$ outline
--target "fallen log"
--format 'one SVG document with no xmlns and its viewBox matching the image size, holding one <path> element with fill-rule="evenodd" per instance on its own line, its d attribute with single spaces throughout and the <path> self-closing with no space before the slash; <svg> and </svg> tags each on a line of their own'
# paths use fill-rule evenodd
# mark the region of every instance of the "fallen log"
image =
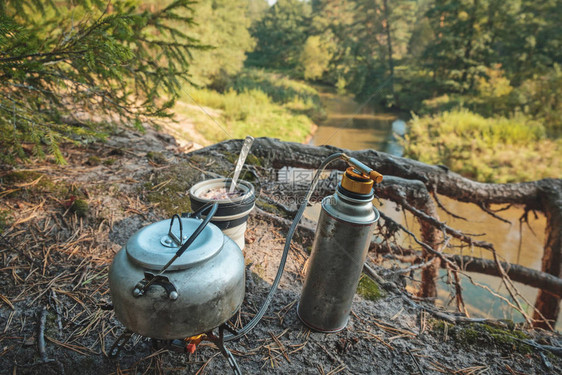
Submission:
<svg viewBox="0 0 562 375">
<path fill-rule="evenodd" d="M 422 181 L 426 186 L 432 186 L 429 190 L 463 202 L 479 203 L 483 202 L 495 204 L 508 203 L 526 205 L 532 208 L 541 209 L 541 191 L 547 187 L 551 187 L 562 190 L 562 179 L 546 179 L 530 182 L 501 184 L 485 183 L 478 182 L 465 178 L 443 166 L 435 166 L 373 150 L 352 151 L 329 146 L 313 146 L 290 142 L 284 142 L 277 139 L 262 137 L 254 140 L 251 153 L 256 156 L 263 159 L 274 168 L 278 169 L 286 166 L 312 169 L 317 168 L 324 159 L 329 155 L 336 152 L 344 152 L 350 156 L 358 159 L 385 175 L 401 177 L 406 179 Z M 194 155 L 238 153 L 243 140 L 229 140 L 193 152 Z M 331 164 L 333 169 L 344 170 L 346 165 L 343 161 Z"/>
<path fill-rule="evenodd" d="M 548 290 L 552 294 L 562 297 L 562 279 L 547 273 L 522 266 L 505 262 L 500 262 L 510 279 L 535 288 Z M 455 262 L 461 268 L 466 271 L 473 272 L 495 276 L 501 276 L 494 260 L 473 257 L 469 256 L 447 255 L 447 257 Z"/>
</svg>

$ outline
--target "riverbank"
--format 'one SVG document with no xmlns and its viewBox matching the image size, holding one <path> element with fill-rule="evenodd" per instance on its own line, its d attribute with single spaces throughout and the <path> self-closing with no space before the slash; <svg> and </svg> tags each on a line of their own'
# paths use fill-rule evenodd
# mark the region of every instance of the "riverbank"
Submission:
<svg viewBox="0 0 562 375">
<path fill-rule="evenodd" d="M 417 160 L 431 164 L 439 164 L 466 177 L 483 182 L 505 183 L 514 182 L 533 181 L 545 178 L 557 178 L 562 176 L 562 138 L 550 139 L 546 137 L 546 130 L 544 125 L 525 116 L 485 118 L 467 110 L 456 110 L 437 114 L 432 116 L 416 117 L 409 123 L 409 131 L 405 138 L 405 156 Z"/>
<path fill-rule="evenodd" d="M 317 128 L 316 122 L 320 121 L 325 117 L 324 108 L 321 103 L 318 92 L 313 88 L 301 82 L 290 79 L 282 75 L 253 69 L 245 71 L 230 81 L 219 91 L 185 86 L 174 110 L 177 117 L 192 124 L 191 130 L 196 131 L 203 145 L 208 145 L 228 139 L 244 138 L 247 134 L 256 137 L 266 136 L 294 142 L 306 143 L 310 140 Z M 182 124 L 178 123 L 175 127 L 180 135 L 196 143 L 200 143 L 187 132 L 181 132 Z"/>
</svg>

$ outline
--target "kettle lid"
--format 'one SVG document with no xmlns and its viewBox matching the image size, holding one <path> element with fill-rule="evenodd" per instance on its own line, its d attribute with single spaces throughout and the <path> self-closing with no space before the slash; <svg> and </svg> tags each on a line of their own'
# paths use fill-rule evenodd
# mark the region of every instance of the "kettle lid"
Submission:
<svg viewBox="0 0 562 375">
<path fill-rule="evenodd" d="M 136 232 L 128 241 L 126 245 L 126 251 L 130 260 L 143 267 L 153 270 L 158 270 L 162 269 L 200 225 L 203 220 L 192 218 L 181 218 L 181 231 L 176 219 L 172 224 L 172 219 L 160 221 L 149 225 Z M 209 222 L 207 225 L 185 252 L 168 267 L 169 271 L 185 269 L 205 261 L 215 255 L 222 249 L 224 242 L 224 235 L 219 228 Z M 178 242 L 181 236 L 181 244 Z"/>
</svg>

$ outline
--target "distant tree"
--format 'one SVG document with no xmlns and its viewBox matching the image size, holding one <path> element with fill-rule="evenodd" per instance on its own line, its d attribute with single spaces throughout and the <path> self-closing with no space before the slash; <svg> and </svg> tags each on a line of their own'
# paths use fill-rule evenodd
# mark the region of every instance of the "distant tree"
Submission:
<svg viewBox="0 0 562 375">
<path fill-rule="evenodd" d="M 304 78 L 308 80 L 313 80 L 321 78 L 323 74 L 327 69 L 334 51 L 335 45 L 328 40 L 324 40 L 320 35 L 314 35 L 307 38 L 300 56 L 300 63 L 304 71 Z"/>
<path fill-rule="evenodd" d="M 545 126 L 550 137 L 562 137 L 562 99 L 562 69 L 560 65 L 555 64 L 553 68 L 548 71 L 543 75 L 536 75 L 526 80 L 515 90 L 515 94 L 518 104 L 524 113 L 527 113 L 545 125 Z"/>
<path fill-rule="evenodd" d="M 312 2 L 313 18 L 311 34 L 321 36 L 323 40 L 330 40 L 334 51 L 325 75 L 326 80 L 338 85 L 343 85 L 361 100 L 371 97 L 377 92 L 378 99 L 382 99 L 388 92 L 392 98 L 394 70 L 397 60 L 402 58 L 407 52 L 408 41 L 415 22 L 415 12 L 417 5 L 415 1 L 407 0 L 383 1 L 361 0 L 316 0 Z M 377 89 L 385 82 L 386 90 L 381 91 Z"/>
<path fill-rule="evenodd" d="M 0 3 L 0 146 L 3 158 L 26 157 L 30 148 L 35 155 L 43 156 L 46 148 L 61 164 L 64 159 L 58 147 L 59 142 L 67 140 L 77 141 L 100 134 L 110 122 L 138 125 L 169 115 L 168 110 L 173 104 L 179 89 L 188 78 L 189 54 L 201 46 L 196 40 L 187 36 L 186 31 L 193 23 L 191 8 L 192 2 L 188 0 L 168 1 L 156 11 L 152 11 L 140 0 L 115 1 L 83 0 L 40 1 L 35 0 L 5 0 Z"/>
<path fill-rule="evenodd" d="M 491 34 L 487 20 L 488 0 L 437 0 L 427 13 L 436 38 L 427 47 L 424 53 L 424 59 L 427 65 L 433 72 L 436 79 L 447 85 L 447 90 L 465 93 L 473 89 L 476 77 L 484 72 L 486 60 L 485 56 L 490 53 L 488 40 Z"/>
<path fill-rule="evenodd" d="M 515 0 L 511 1 L 495 0 L 434 0 L 425 14 L 433 32 L 433 38 L 427 43 L 423 56 L 424 65 L 431 70 L 436 81 L 442 83 L 442 91 L 472 95 L 476 94 L 476 83 L 480 77 L 484 77 L 499 64 L 512 85 L 516 87 L 535 76 L 549 74 L 557 63 L 562 62 L 562 30 L 559 25 L 562 18 L 562 0 Z"/>
<path fill-rule="evenodd" d="M 210 47 L 210 49 L 194 51 L 192 55 L 193 59 L 190 68 L 193 83 L 200 85 L 211 85 L 219 89 L 223 88 L 228 77 L 239 72 L 243 66 L 246 58 L 246 53 L 254 49 L 255 43 L 249 31 L 251 20 L 248 16 L 249 5 L 247 0 L 207 0 L 193 5 L 194 15 L 198 23 L 193 29 L 191 34 L 202 43 Z"/>
<path fill-rule="evenodd" d="M 297 0 L 278 0 L 274 5 L 269 8 L 263 18 L 254 25 L 252 29 L 252 35 L 257 39 L 257 44 L 253 52 L 249 54 L 249 62 L 254 65 L 269 68 L 276 68 L 293 69 L 299 66 L 299 59 L 304 45 L 308 37 L 308 31 L 310 23 L 310 6 L 306 2 Z"/>
<path fill-rule="evenodd" d="M 506 20 L 501 26 L 501 32 L 500 37 L 495 39 L 494 47 L 499 53 L 499 61 L 509 74 L 512 81 L 517 85 L 527 79 L 531 78 L 535 75 L 542 75 L 552 70 L 554 65 L 562 63 L 562 30 L 560 26 L 562 18 L 562 0 L 520 0 L 517 7 L 511 6 L 510 12 L 505 12 L 506 4 L 496 14 Z"/>
<path fill-rule="evenodd" d="M 312 10 L 312 19 L 310 33 L 312 35 L 319 36 L 321 40 L 328 41 L 334 46 L 331 58 L 323 79 L 327 82 L 336 85 L 339 89 L 343 90 L 347 89 L 352 78 L 356 65 L 362 61 L 354 56 L 354 51 L 355 37 L 351 31 L 354 23 L 354 13 L 355 7 L 352 1 L 348 0 L 314 0 L 311 2 Z"/>
<path fill-rule="evenodd" d="M 415 22 L 411 37 L 408 41 L 408 57 L 412 59 L 418 59 L 422 56 L 423 52 L 427 46 L 433 39 L 434 35 L 428 20 L 426 17 L 421 17 Z M 415 60 L 413 63 L 415 64 Z"/>
<path fill-rule="evenodd" d="M 248 5 L 247 8 L 247 16 L 250 20 L 252 24 L 260 20 L 264 16 L 268 9 L 269 5 L 267 0 L 247 0 Z"/>
</svg>

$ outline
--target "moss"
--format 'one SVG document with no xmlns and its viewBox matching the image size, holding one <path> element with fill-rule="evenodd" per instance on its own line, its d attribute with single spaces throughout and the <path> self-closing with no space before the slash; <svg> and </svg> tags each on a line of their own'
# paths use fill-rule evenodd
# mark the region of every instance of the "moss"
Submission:
<svg viewBox="0 0 562 375">
<path fill-rule="evenodd" d="M 260 158 L 252 154 L 250 154 L 247 156 L 246 163 L 248 164 L 256 166 L 263 166 L 263 159 Z"/>
<path fill-rule="evenodd" d="M 72 204 L 70 207 L 70 212 L 75 213 L 78 217 L 82 218 L 86 217 L 89 211 L 89 207 L 88 203 L 84 200 L 80 199 L 76 199 Z"/>
<path fill-rule="evenodd" d="M 483 336 L 475 329 L 468 327 L 457 331 L 453 330 L 458 341 L 462 344 L 468 345 L 469 346 L 473 346 L 477 344 L 486 342 L 487 341 L 485 336 Z"/>
<path fill-rule="evenodd" d="M 251 183 L 255 183 L 258 182 L 255 175 L 247 170 L 243 170 L 241 173 L 240 178 L 242 180 L 247 181 Z"/>
<path fill-rule="evenodd" d="M 201 155 L 191 155 L 188 159 L 196 164 L 202 165 L 207 164 L 210 160 L 209 158 Z"/>
<path fill-rule="evenodd" d="M 188 167 L 193 169 L 194 166 L 199 168 L 202 170 L 210 171 L 221 176 L 232 176 L 234 169 L 233 162 L 228 160 L 228 155 L 230 155 L 232 160 L 236 158 L 237 156 L 231 153 L 226 153 L 221 155 L 224 157 L 215 157 L 199 155 L 194 155 L 189 158 L 190 163 L 187 163 Z M 244 179 L 244 174 L 247 171 L 243 171 L 240 178 Z"/>
<path fill-rule="evenodd" d="M 236 163 L 238 159 L 238 155 L 237 155 L 233 153 L 228 152 L 224 152 L 224 156 L 226 160 L 233 164 L 237 164 Z"/>
<path fill-rule="evenodd" d="M 516 351 L 522 354 L 529 354 L 533 352 L 533 348 L 521 341 L 530 338 L 525 333 L 517 330 L 501 328 L 486 324 L 481 324 L 473 323 L 465 325 L 455 325 L 439 320 L 435 320 L 432 324 L 434 332 L 441 336 L 445 333 L 454 340 L 461 346 L 468 348 L 476 346 L 482 346 L 495 347 L 501 350 L 508 352 Z"/>
<path fill-rule="evenodd" d="M 64 196 L 63 191 L 67 188 L 63 185 L 54 183 L 47 175 L 33 171 L 13 171 L 0 178 L 0 184 L 3 185 L 6 190 L 15 189 L 12 192 L 4 195 L 6 197 L 19 198 L 32 200 L 37 197 L 38 193 L 42 193 L 49 192 L 58 197 Z"/>
<path fill-rule="evenodd" d="M 528 353 L 532 352 L 532 348 L 528 345 L 524 344 L 520 340 L 530 339 L 528 335 L 520 331 L 516 330 L 500 329 L 502 328 L 493 327 L 489 325 L 482 325 L 482 328 L 500 345 L 507 347 L 512 347 L 523 353 Z"/>
<path fill-rule="evenodd" d="M 4 230 L 9 224 L 11 220 L 10 221 L 10 216 L 9 211 L 1 210 L 0 211 L 0 232 L 3 232 Z"/>
<path fill-rule="evenodd" d="M 164 212 L 164 214 L 170 217 L 175 214 L 187 212 L 191 212 L 191 205 L 188 193 L 189 189 L 199 180 L 200 172 L 193 168 L 191 164 L 187 163 L 180 163 L 168 169 L 159 172 L 149 181 L 143 185 L 144 195 L 148 201 L 158 206 L 158 208 Z"/>
<path fill-rule="evenodd" d="M 380 288 L 378 284 L 365 275 L 362 275 L 360 279 L 359 284 L 357 289 L 357 293 L 367 300 L 375 301 L 385 296 L 384 292 Z"/>
<path fill-rule="evenodd" d="M 103 161 L 103 163 L 104 165 L 109 166 L 115 164 L 115 162 L 118 160 L 114 158 L 109 158 Z"/>
<path fill-rule="evenodd" d="M 0 182 L 5 183 L 3 184 L 10 185 L 23 184 L 32 182 L 45 175 L 38 172 L 32 171 L 13 171 L 0 178 Z"/>
<path fill-rule="evenodd" d="M 441 334 L 445 334 L 443 333 L 448 332 L 454 325 L 449 323 L 442 320 L 434 320 L 433 322 L 432 320 L 432 325 L 434 332 Z"/>
<path fill-rule="evenodd" d="M 265 211 L 276 215 L 284 218 L 288 218 L 287 214 L 276 206 L 263 200 L 258 198 L 256 201 L 256 205 L 261 209 Z"/>
<path fill-rule="evenodd" d="M 146 154 L 147 159 L 157 164 L 166 164 L 167 162 L 167 160 L 165 156 L 160 152 L 151 151 Z"/>
<path fill-rule="evenodd" d="M 92 155 L 93 156 L 89 156 L 86 162 L 87 165 L 93 166 L 97 166 L 101 164 L 101 160 L 98 156 Z"/>
<path fill-rule="evenodd" d="M 45 335 L 49 337 L 57 337 L 58 335 L 57 319 L 57 315 L 56 313 L 52 311 L 48 311 L 46 315 L 45 328 Z"/>
<path fill-rule="evenodd" d="M 170 217 L 174 215 L 187 212 L 191 212 L 191 204 L 189 198 L 185 196 L 181 198 L 180 194 L 168 194 L 172 189 L 168 188 L 163 191 L 149 192 L 147 195 L 148 200 L 152 203 L 158 206 L 165 214 L 165 215 Z"/>
<path fill-rule="evenodd" d="M 263 160 L 260 158 L 250 153 L 247 157 L 245 161 L 245 164 L 256 166 L 263 166 Z M 238 154 L 226 152 L 224 154 L 225 159 L 229 161 L 230 163 L 235 164 L 237 163 L 239 156 L 239 154 Z"/>
<path fill-rule="evenodd" d="M 252 278 L 254 281 L 255 282 L 263 281 L 265 278 L 265 270 L 263 266 L 259 264 L 254 264 L 252 272 Z"/>
</svg>

